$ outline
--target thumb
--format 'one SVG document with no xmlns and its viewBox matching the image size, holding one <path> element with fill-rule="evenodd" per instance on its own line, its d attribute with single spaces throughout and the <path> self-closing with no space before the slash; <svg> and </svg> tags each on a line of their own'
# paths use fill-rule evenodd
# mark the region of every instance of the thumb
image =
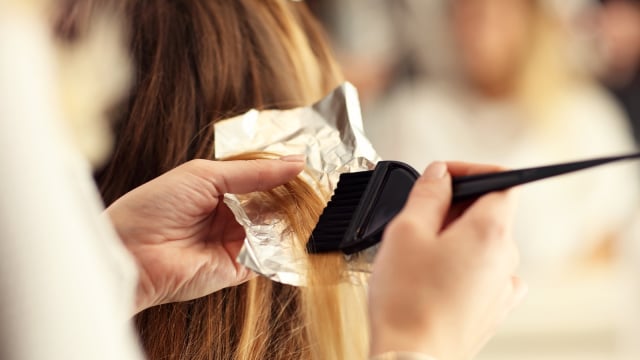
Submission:
<svg viewBox="0 0 640 360">
<path fill-rule="evenodd" d="M 420 178 L 416 181 L 403 210 L 404 216 L 419 217 L 419 223 L 423 223 L 435 233 L 439 232 L 445 221 L 450 206 L 452 193 L 451 180 L 445 163 L 441 162 L 434 162 L 428 166 Z"/>
<path fill-rule="evenodd" d="M 305 162 L 303 156 L 286 156 L 279 159 L 236 160 L 230 161 L 211 161 L 205 160 L 191 161 L 191 171 L 196 175 L 211 183 L 219 194 L 229 193 L 242 194 L 257 191 L 266 191 L 283 184 L 291 180 L 303 170 Z"/>
</svg>

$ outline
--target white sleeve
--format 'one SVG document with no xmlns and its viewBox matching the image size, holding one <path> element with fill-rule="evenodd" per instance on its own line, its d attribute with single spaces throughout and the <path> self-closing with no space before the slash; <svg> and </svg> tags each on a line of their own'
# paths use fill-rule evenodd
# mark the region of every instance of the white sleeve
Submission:
<svg viewBox="0 0 640 360">
<path fill-rule="evenodd" d="M 87 167 L 78 154 L 72 151 L 62 132 L 52 88 L 54 76 L 51 45 L 45 27 L 35 19 L 2 8 L 0 15 L 0 360 L 43 359 L 79 360 L 94 359 L 139 359 L 143 358 L 130 318 L 133 307 L 136 276 L 133 260 L 125 250 L 108 223 L 101 216 L 101 205 Z"/>
</svg>

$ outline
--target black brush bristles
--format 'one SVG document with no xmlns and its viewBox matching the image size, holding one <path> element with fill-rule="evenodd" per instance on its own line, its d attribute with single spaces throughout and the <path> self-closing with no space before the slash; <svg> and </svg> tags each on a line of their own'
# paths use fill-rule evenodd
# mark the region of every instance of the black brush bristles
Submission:
<svg viewBox="0 0 640 360">
<path fill-rule="evenodd" d="M 338 184 L 339 184 L 326 207 L 320 216 L 317 224 L 307 244 L 307 251 L 310 253 L 330 252 L 339 250 L 339 245 L 342 241 L 345 235 L 347 229 L 358 207 L 372 175 L 373 171 L 361 171 L 363 172 L 345 173 L 340 175 Z"/>
<path fill-rule="evenodd" d="M 362 250 L 378 242 L 386 225 L 402 209 L 415 180 L 420 176 L 414 169 L 403 163 L 391 161 L 380 161 L 373 171 L 367 171 L 341 174 L 338 185 L 330 201 L 324 210 L 307 244 L 307 252 L 312 253 L 340 251 L 349 254 Z"/>
<path fill-rule="evenodd" d="M 376 165 L 375 170 L 342 174 L 334 194 L 322 214 L 307 244 L 307 252 L 313 253 L 341 251 L 346 254 L 351 254 L 374 245 L 380 241 L 385 227 L 401 210 L 419 174 L 409 165 L 395 161 L 381 161 Z M 492 191 L 497 191 L 530 182 L 617 161 L 640 158 L 640 153 L 609 157 L 532 168 L 452 178 L 452 202 L 469 200 Z"/>
</svg>

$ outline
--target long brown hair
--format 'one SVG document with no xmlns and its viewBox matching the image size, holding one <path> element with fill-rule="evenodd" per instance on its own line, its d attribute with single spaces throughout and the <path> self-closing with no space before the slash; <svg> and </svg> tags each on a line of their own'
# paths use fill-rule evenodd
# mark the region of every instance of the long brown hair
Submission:
<svg viewBox="0 0 640 360">
<path fill-rule="evenodd" d="M 290 108 L 314 102 L 340 83 L 342 79 L 321 29 L 304 4 L 283 0 L 172 0 L 110 0 L 119 3 L 118 9 L 125 12 L 131 24 L 130 30 L 131 48 L 136 70 L 132 95 L 115 116 L 116 145 L 111 160 L 96 176 L 107 205 L 129 190 L 190 159 L 213 157 L 214 134 L 212 125 L 215 121 L 237 115 L 251 109 Z"/>
<path fill-rule="evenodd" d="M 129 37 L 135 68 L 134 87 L 125 102 L 114 111 L 116 143 L 112 158 L 95 176 L 107 205 L 133 188 L 193 158 L 214 158 L 214 122 L 252 109 L 287 108 L 308 105 L 326 94 L 342 80 L 321 28 L 311 15 L 304 3 L 279 0 L 70 0 L 68 10 L 82 3 L 92 8 L 107 4 L 111 10 L 123 13 L 131 24 Z M 143 311 L 136 319 L 144 347 L 151 359 L 259 359 L 354 358 L 343 349 L 358 347 L 355 343 L 344 345 L 343 333 L 309 322 L 328 313 L 339 329 L 347 319 L 337 311 L 321 311 L 311 303 L 324 301 L 325 310 L 349 295 L 338 291 L 338 285 L 317 286 L 308 291 L 257 278 L 246 284 L 222 290 L 203 298 L 181 303 L 165 304 Z M 265 201 L 273 199 L 301 235 L 308 233 L 323 203 L 303 185 L 295 182 L 268 193 Z M 91 22 L 72 18 L 86 12 L 68 11 L 61 33 L 63 37 L 72 38 Z M 342 262 L 337 256 L 312 261 L 312 267 L 323 267 Z M 316 336 L 331 333 L 334 342 Z"/>
</svg>

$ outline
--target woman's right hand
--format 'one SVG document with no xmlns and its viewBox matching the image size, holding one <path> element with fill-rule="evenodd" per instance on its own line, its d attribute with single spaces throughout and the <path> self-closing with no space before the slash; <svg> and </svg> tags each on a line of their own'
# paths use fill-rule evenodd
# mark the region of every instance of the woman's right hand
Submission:
<svg viewBox="0 0 640 360">
<path fill-rule="evenodd" d="M 430 165 L 415 185 L 404 209 L 388 226 L 375 261 L 370 283 L 371 356 L 391 351 L 424 353 L 442 360 L 460 360 L 472 358 L 493 335 L 498 325 L 526 294 L 526 286 L 515 274 L 519 259 L 517 248 L 511 237 L 511 230 L 514 208 L 513 190 L 490 193 L 469 204 L 451 206 L 451 176 L 493 172 L 501 169 L 490 166 L 438 162 Z"/>
</svg>

